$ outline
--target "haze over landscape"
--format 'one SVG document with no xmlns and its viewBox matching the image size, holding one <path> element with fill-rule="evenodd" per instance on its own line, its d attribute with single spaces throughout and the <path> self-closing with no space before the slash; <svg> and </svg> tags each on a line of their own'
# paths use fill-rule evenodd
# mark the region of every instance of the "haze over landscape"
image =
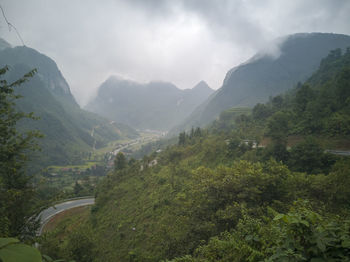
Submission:
<svg viewBox="0 0 350 262">
<path fill-rule="evenodd" d="M 350 11 L 350 3 L 346 1 L 311 0 L 306 2 L 301 0 L 284 2 L 274 0 L 266 1 L 240 1 L 226 0 L 218 2 L 209 0 L 166 1 L 110 0 L 101 2 L 91 1 L 56 1 L 34 0 L 29 1 L 5 0 L 1 2 L 10 21 L 17 27 L 27 45 L 51 57 L 58 63 L 63 74 L 66 78 L 79 104 L 84 106 L 97 91 L 97 87 L 111 75 L 119 75 L 140 82 L 159 80 L 171 82 L 181 89 L 191 88 L 201 80 L 206 81 L 211 88 L 217 89 L 221 86 L 227 71 L 250 58 L 258 51 L 265 48 L 270 52 L 275 52 L 276 48 L 270 44 L 274 39 L 290 34 L 302 32 L 324 32 L 350 34 L 348 15 Z M 0 31 L 1 36 L 14 46 L 21 44 L 14 31 L 9 32 L 6 25 L 2 24 Z"/>
<path fill-rule="evenodd" d="M 0 7 L 0 261 L 5 262 L 125 262 L 211 262 L 350 261 L 350 1 L 312 0 L 308 1 L 246 0 L 124 0 L 88 1 L 2 0 Z"/>
</svg>

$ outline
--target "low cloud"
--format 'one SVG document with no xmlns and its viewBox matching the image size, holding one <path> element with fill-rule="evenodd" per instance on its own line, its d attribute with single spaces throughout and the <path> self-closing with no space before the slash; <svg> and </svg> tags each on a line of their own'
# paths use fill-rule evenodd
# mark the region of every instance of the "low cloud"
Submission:
<svg viewBox="0 0 350 262">
<path fill-rule="evenodd" d="M 116 74 L 143 82 L 154 80 L 171 81 L 180 88 L 191 88 L 201 80 L 207 81 L 212 88 L 220 88 L 227 70 L 243 62 L 263 48 L 274 54 L 279 52 L 270 43 L 271 39 L 298 32 L 329 32 L 350 34 L 348 15 L 350 11 L 350 1 L 314 0 L 279 1 L 275 0 L 262 1 L 226 0 L 219 1 L 211 0 L 181 0 L 177 1 L 165 0 L 107 0 L 103 1 L 83 0 L 70 1 L 66 0 L 34 0 L 30 1 L 4 0 L 1 4 L 7 14 L 8 18 L 18 29 L 27 46 L 32 47 L 54 59 L 67 79 L 75 96 L 80 104 L 85 104 L 94 93 L 99 85 L 111 75 Z M 21 44 L 13 32 L 9 32 L 3 20 L 1 20 L 0 35 L 14 45 Z"/>
</svg>

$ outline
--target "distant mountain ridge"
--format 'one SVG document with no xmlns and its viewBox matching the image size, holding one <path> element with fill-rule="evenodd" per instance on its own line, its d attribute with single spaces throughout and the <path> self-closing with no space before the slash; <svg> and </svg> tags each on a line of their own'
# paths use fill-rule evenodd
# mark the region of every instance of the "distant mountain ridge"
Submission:
<svg viewBox="0 0 350 262">
<path fill-rule="evenodd" d="M 258 53 L 246 62 L 230 70 L 227 74 L 221 88 L 217 91 L 198 107 L 194 111 L 185 121 L 173 130 L 174 133 L 182 130 L 191 128 L 191 126 L 202 126 L 208 124 L 218 116 L 221 111 L 234 107 L 250 107 L 259 102 L 266 102 L 270 96 L 277 95 L 293 87 L 299 82 L 305 81 L 317 68 L 322 58 L 326 57 L 331 50 L 338 48 L 344 49 L 350 45 L 350 36 L 340 34 L 320 33 L 300 33 L 285 37 L 279 46 L 280 50 L 280 55 L 276 57 L 266 54 Z"/>
<path fill-rule="evenodd" d="M 52 90 L 52 94 L 58 99 L 62 102 L 63 101 L 75 106 L 79 107 L 74 98 L 70 90 L 70 88 L 67 82 L 58 68 L 56 63 L 50 58 L 45 55 L 40 53 L 34 49 L 24 46 L 19 46 L 11 48 L 5 48 L 1 50 L 0 59 L 1 64 L 13 65 L 20 64 L 26 65 L 32 68 L 38 68 L 37 76 L 42 80 L 46 87 Z M 4 40 L 1 41 L 5 42 Z"/>
<path fill-rule="evenodd" d="M 96 97 L 87 104 L 86 109 L 99 114 L 107 118 L 139 129 L 168 130 L 184 120 L 193 110 L 197 106 L 208 98 L 214 91 L 203 81 L 199 82 L 194 88 L 182 90 L 176 87 L 174 84 L 166 82 L 150 82 L 145 84 L 112 76 L 110 77 L 100 86 Z"/>
<path fill-rule="evenodd" d="M 92 150 L 93 146 L 99 147 L 110 141 L 118 139 L 127 136 L 136 137 L 138 133 L 125 125 L 113 123 L 108 120 L 90 112 L 82 110 L 76 102 L 70 90 L 69 86 L 53 60 L 31 48 L 23 46 L 13 48 L 2 39 L 0 45 L 6 46 L 2 50 L 0 47 L 0 66 L 9 65 L 9 71 L 6 75 L 6 79 L 10 82 L 18 79 L 30 70 L 36 68 L 37 72 L 33 78 L 15 90 L 23 97 L 17 101 L 17 107 L 24 112 L 34 112 L 40 119 L 36 121 L 23 121 L 18 124 L 19 128 L 23 130 L 30 129 L 36 129 L 43 133 L 45 137 L 39 141 L 42 151 L 35 158 L 32 164 L 41 167 L 56 164 L 68 164 L 72 163 L 75 156 Z M 91 134 L 94 128 L 93 137 Z"/>
</svg>

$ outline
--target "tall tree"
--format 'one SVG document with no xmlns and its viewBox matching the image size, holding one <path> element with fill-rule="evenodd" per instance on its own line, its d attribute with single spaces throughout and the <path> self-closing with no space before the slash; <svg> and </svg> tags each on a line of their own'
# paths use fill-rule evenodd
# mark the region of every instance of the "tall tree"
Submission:
<svg viewBox="0 0 350 262">
<path fill-rule="evenodd" d="M 33 70 L 14 82 L 8 83 L 5 77 L 8 67 L 4 67 L 0 69 L 0 214 L 0 236 L 8 236 L 25 237 L 27 233 L 35 233 L 29 229 L 33 228 L 28 223 L 32 214 L 31 205 L 34 191 L 30 182 L 30 178 L 26 173 L 24 167 L 29 155 L 30 151 L 38 148 L 36 138 L 42 136 L 36 131 L 21 132 L 16 129 L 18 121 L 24 119 L 35 119 L 32 113 L 27 114 L 18 110 L 15 105 L 16 101 L 22 96 L 15 94 L 15 88 L 27 81 L 35 74 L 36 70 Z"/>
<path fill-rule="evenodd" d="M 181 132 L 179 135 L 179 140 L 178 144 L 181 145 L 185 145 L 186 141 L 186 133 L 185 132 Z"/>
<path fill-rule="evenodd" d="M 121 152 L 119 152 L 116 156 L 114 162 L 114 167 L 115 171 L 123 170 L 123 169 L 127 167 L 127 161 L 123 153 Z"/>
<path fill-rule="evenodd" d="M 269 146 L 267 151 L 269 156 L 273 156 L 276 160 L 285 162 L 288 158 L 288 153 L 286 149 L 287 144 L 287 140 L 289 128 L 289 121 L 290 117 L 288 113 L 281 111 L 279 111 L 272 115 L 269 119 L 267 123 L 267 135 L 271 138 L 272 142 Z"/>
</svg>

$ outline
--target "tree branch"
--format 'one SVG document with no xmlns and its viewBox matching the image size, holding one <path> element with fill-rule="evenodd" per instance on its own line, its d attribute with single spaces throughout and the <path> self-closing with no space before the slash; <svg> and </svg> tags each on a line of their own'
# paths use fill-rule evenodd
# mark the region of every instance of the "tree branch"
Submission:
<svg viewBox="0 0 350 262">
<path fill-rule="evenodd" d="M 22 43 L 23 46 L 25 46 L 24 42 L 16 27 L 11 23 L 8 20 L 3 9 L 1 5 L 0 6 L 1 11 L 6 23 L 7 23 L 9 30 L 10 32 L 12 27 L 15 31 L 18 37 Z"/>
</svg>

